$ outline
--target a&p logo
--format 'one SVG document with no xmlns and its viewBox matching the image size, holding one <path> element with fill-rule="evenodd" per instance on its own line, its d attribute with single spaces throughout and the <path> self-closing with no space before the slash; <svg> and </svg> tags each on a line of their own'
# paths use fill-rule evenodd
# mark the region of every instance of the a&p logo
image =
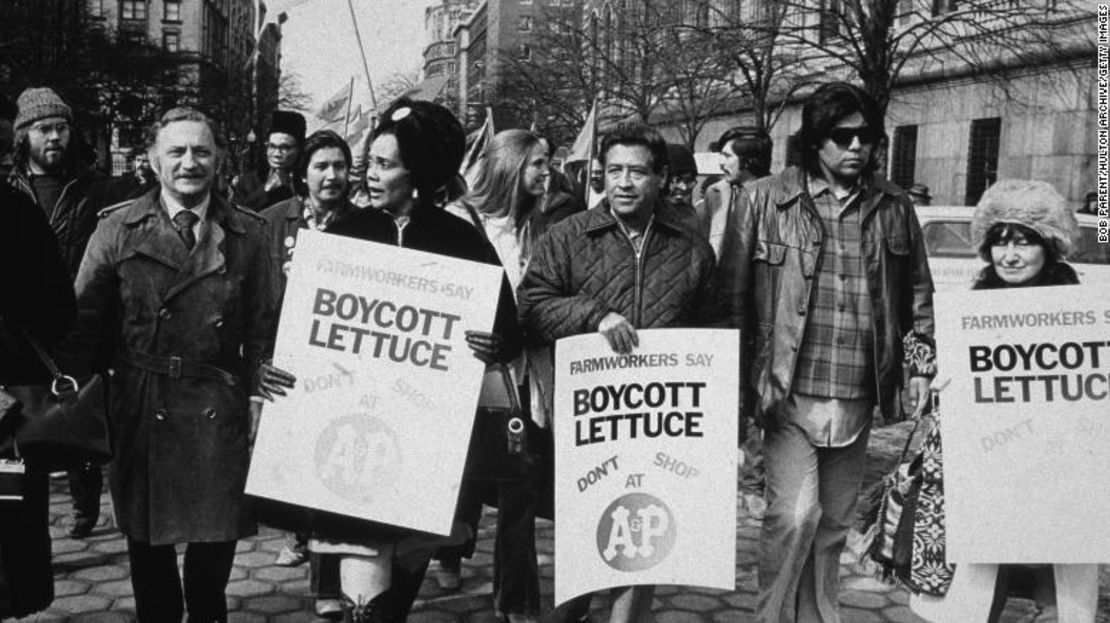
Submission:
<svg viewBox="0 0 1110 623">
<path fill-rule="evenodd" d="M 377 495 L 388 490 L 394 483 L 400 468 L 402 459 L 396 435 L 392 429 L 381 420 L 360 414 L 338 418 L 329 424 L 317 440 L 315 453 L 317 473 L 327 488 L 337 495 L 350 500 L 366 503 L 372 502 Z"/>
<path fill-rule="evenodd" d="M 613 568 L 622 571 L 641 571 L 655 566 L 668 556 L 676 540 L 676 528 L 673 514 L 663 501 L 651 495 L 637 492 L 623 495 L 608 506 L 601 517 L 597 533 L 597 543 L 598 551 L 604 561 Z"/>
</svg>

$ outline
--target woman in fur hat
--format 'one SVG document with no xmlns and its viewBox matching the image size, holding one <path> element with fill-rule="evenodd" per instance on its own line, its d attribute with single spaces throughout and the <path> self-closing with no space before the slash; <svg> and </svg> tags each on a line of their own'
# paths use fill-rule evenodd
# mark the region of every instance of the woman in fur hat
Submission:
<svg viewBox="0 0 1110 623">
<path fill-rule="evenodd" d="M 976 209 L 971 228 L 972 238 L 980 256 L 987 263 L 971 288 L 978 290 L 1079 284 L 1077 273 L 1065 262 L 1079 234 L 1078 222 L 1061 195 L 1048 183 L 1028 180 L 1002 180 L 990 187 L 983 195 Z M 1032 576 L 1037 612 L 1034 623 L 1063 622 L 1093 623 L 1098 599 L 1098 566 L 1075 564 L 1035 565 L 957 564 L 948 593 L 943 598 L 915 595 L 911 598 L 911 608 L 918 615 L 932 622 L 971 623 L 978 621 L 996 622 L 1000 619 L 1013 578 Z"/>
<path fill-rule="evenodd" d="M 444 211 L 438 203 L 445 194 L 445 186 L 455 178 L 465 152 L 465 135 L 460 123 L 449 110 L 437 104 L 403 98 L 391 105 L 374 131 L 367 162 L 366 183 L 370 206 L 336 221 L 330 233 L 500 266 L 499 258 L 490 244 L 472 225 Z M 400 529 L 368 529 L 366 523 L 332 516 L 318 528 L 309 548 L 317 552 L 341 554 L 340 579 L 342 592 L 355 604 L 350 620 L 360 622 L 404 622 L 417 595 L 435 546 L 426 537 Z M 468 345 L 476 357 L 486 363 L 512 361 L 520 351 L 520 337 L 512 288 L 503 276 L 493 332 L 466 331 Z"/>
</svg>

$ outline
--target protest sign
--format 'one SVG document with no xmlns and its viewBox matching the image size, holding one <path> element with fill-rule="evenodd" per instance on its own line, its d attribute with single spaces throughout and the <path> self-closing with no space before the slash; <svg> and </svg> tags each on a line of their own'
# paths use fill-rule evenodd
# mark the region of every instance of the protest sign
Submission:
<svg viewBox="0 0 1110 623">
<path fill-rule="evenodd" d="M 732 590 L 735 582 L 735 554 L 739 335 L 737 331 L 659 329 L 638 331 L 640 344 L 631 355 L 615 355 L 602 335 L 596 333 L 559 340 L 556 347 L 555 417 L 556 479 L 555 599 L 558 604 L 580 594 L 609 587 L 638 584 L 688 584 Z"/>
<path fill-rule="evenodd" d="M 1020 562 L 1097 563 L 1110 562 L 1110 540 L 1105 538 L 1106 519 L 1110 516 L 1110 495 L 1106 495 L 1106 478 L 1110 471 L 1110 335 L 1110 289 L 1105 287 L 1065 286 L 944 293 L 936 297 L 938 366 L 941 377 L 952 379 L 941 395 L 941 427 L 949 561 L 958 562 Z"/>
<path fill-rule="evenodd" d="M 247 484 L 247 493 L 278 501 L 439 534 L 449 534 L 484 367 L 465 344 L 464 330 L 491 331 L 502 280 L 502 268 L 406 249 L 308 231 L 300 233 L 283 304 L 276 343 L 275 364 L 297 376 L 296 388 L 264 409 Z"/>
</svg>

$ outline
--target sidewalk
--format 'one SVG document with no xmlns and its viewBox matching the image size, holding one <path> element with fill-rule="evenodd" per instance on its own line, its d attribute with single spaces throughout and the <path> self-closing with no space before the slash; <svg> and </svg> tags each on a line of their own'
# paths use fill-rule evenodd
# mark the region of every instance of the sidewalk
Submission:
<svg viewBox="0 0 1110 623">
<path fill-rule="evenodd" d="M 135 621 L 125 539 L 111 524 L 108 496 L 103 496 L 101 522 L 88 540 L 68 539 L 65 529 L 70 503 L 64 476 L 52 479 L 51 516 L 54 558 L 56 599 L 48 611 L 20 621 L 102 623 Z M 263 527 L 258 536 L 240 541 L 227 593 L 232 622 L 262 622 L 285 623 L 323 621 L 314 616 L 308 588 L 307 567 L 283 568 L 272 564 L 285 542 L 282 533 Z M 736 589 L 730 592 L 689 587 L 662 587 L 658 590 L 655 610 L 660 623 L 700 622 L 746 623 L 754 620 L 753 611 L 756 600 L 756 555 L 760 524 L 738 507 Z M 475 557 L 464 562 L 462 591 L 444 592 L 434 583 L 434 562 L 410 620 L 414 623 L 494 623 L 491 600 L 493 539 L 495 514 L 489 510 L 483 515 Z M 844 623 L 910 623 L 923 621 L 909 611 L 907 591 L 887 586 L 857 571 L 854 552 L 847 551 L 842 559 L 842 613 Z M 536 529 L 545 610 L 550 610 L 553 590 L 553 524 L 542 520 Z M 1011 599 L 1002 623 L 1024 623 L 1031 620 L 1032 602 Z M 1110 623 L 1110 568 L 1103 567 L 1099 623 Z M 892 433 L 875 435 L 869 457 L 881 462 L 890 452 Z M 594 621 L 605 621 L 601 600 L 595 600 Z"/>
</svg>

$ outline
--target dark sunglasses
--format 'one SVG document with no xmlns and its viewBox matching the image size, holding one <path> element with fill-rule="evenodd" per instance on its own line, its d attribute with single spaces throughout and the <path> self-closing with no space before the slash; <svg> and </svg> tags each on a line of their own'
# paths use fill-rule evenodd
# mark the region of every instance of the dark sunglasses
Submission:
<svg viewBox="0 0 1110 623">
<path fill-rule="evenodd" d="M 842 148 L 846 148 L 851 145 L 853 138 L 858 138 L 860 145 L 873 145 L 877 140 L 878 132 L 867 126 L 855 128 L 834 128 L 829 131 L 829 139 Z"/>
</svg>

